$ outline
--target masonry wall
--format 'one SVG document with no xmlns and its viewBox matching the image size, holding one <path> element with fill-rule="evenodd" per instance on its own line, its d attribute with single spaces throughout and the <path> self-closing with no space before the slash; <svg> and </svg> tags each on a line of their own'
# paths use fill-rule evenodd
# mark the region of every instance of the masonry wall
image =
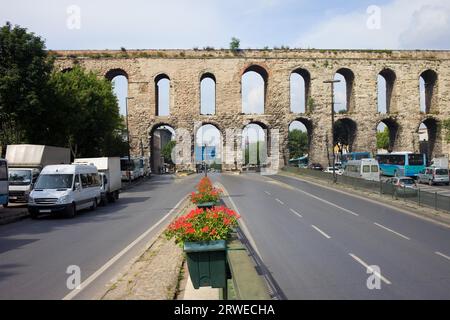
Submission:
<svg viewBox="0 0 450 320">
<path fill-rule="evenodd" d="M 331 117 L 331 86 L 322 82 L 332 79 L 337 69 L 348 68 L 354 73 L 353 108 L 345 114 L 336 114 L 336 120 L 347 118 L 353 120 L 357 126 L 353 151 L 376 151 L 376 128 L 380 121 L 388 119 L 398 124 L 398 129 L 394 151 L 419 151 L 418 129 L 421 122 L 429 118 L 440 122 L 450 117 L 450 51 L 380 51 L 316 50 L 246 50 L 235 53 L 228 50 L 203 51 L 193 50 L 141 50 L 137 51 L 59 51 L 54 53 L 57 57 L 57 66 L 62 70 L 78 64 L 103 76 L 122 74 L 128 77 L 128 96 L 133 97 L 128 104 L 130 135 L 132 154 L 141 154 L 141 140 L 146 155 L 150 156 L 150 139 L 153 130 L 160 124 L 167 124 L 176 129 L 184 129 L 189 138 L 182 141 L 189 149 L 184 150 L 182 167 L 192 167 L 194 135 L 199 125 L 209 123 L 214 125 L 221 131 L 224 144 L 224 153 L 231 158 L 238 158 L 241 148 L 230 147 L 230 132 L 241 133 L 244 126 L 250 123 L 259 123 L 271 130 L 277 129 L 279 133 L 279 154 L 270 154 L 272 168 L 284 165 L 288 159 L 287 140 L 289 124 L 296 119 L 311 125 L 310 136 L 310 161 L 328 165 L 327 145 L 331 153 L 332 134 Z M 241 77 L 246 68 L 252 65 L 257 65 L 265 69 L 268 75 L 265 108 L 265 113 L 261 115 L 246 115 L 241 113 Z M 311 74 L 310 95 L 313 101 L 312 110 L 302 114 L 290 113 L 290 75 L 297 68 L 304 68 Z M 385 67 L 393 70 L 396 75 L 390 113 L 384 114 L 377 113 L 377 76 Z M 428 114 L 419 113 L 419 75 L 427 69 L 433 70 L 439 75 L 434 92 L 434 105 Z M 200 115 L 200 78 L 205 73 L 214 74 L 216 81 L 216 114 L 211 116 Z M 155 116 L 155 77 L 165 73 L 170 79 L 170 116 Z M 433 154 L 446 154 L 450 152 L 448 144 L 438 131 Z M 269 143 L 276 140 L 269 134 Z"/>
</svg>

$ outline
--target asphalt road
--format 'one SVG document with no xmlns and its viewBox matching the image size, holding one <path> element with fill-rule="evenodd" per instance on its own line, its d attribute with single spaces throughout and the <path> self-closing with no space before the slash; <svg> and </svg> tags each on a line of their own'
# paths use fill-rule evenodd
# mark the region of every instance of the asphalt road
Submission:
<svg viewBox="0 0 450 320">
<path fill-rule="evenodd" d="M 81 282 L 87 279 L 136 239 L 154 225 L 163 217 L 187 194 L 192 191 L 199 177 L 193 176 L 182 179 L 174 179 L 169 176 L 154 176 L 149 180 L 122 193 L 118 202 L 99 208 L 94 212 L 82 211 L 73 219 L 67 219 L 44 217 L 38 220 L 25 220 L 0 227 L 0 299 L 63 299 L 70 291 L 65 284 L 69 276 L 66 272 L 69 265 L 77 265 L 81 269 Z M 74 298 L 90 299 L 96 297 L 106 285 L 147 242 L 162 229 L 156 228 L 116 261 Z"/>
<path fill-rule="evenodd" d="M 380 204 L 283 176 L 263 176 L 256 174 L 244 174 L 239 176 L 231 175 L 214 176 L 214 180 L 221 182 L 231 196 L 224 201 L 236 205 L 265 264 L 288 299 L 450 299 L 450 230 L 445 227 L 404 213 Z M 371 276 L 381 281 L 381 289 L 367 289 L 367 279 Z M 374 277 L 372 273 L 367 273 L 367 266 L 379 266 L 380 275 Z"/>
</svg>

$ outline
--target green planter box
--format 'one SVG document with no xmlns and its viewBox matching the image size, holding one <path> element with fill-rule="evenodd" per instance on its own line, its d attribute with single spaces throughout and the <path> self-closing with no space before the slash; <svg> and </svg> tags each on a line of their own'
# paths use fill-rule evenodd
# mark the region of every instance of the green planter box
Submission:
<svg viewBox="0 0 450 320">
<path fill-rule="evenodd" d="M 210 286 L 214 288 L 226 288 L 226 240 L 216 240 L 218 241 L 198 242 L 184 242 L 184 250 L 187 256 L 188 269 L 194 288 L 197 289 L 204 286 Z"/>
<path fill-rule="evenodd" d="M 214 202 L 206 202 L 202 203 L 198 203 L 197 205 L 197 208 L 206 209 L 211 209 L 213 207 L 218 205 L 220 203 Z"/>
</svg>

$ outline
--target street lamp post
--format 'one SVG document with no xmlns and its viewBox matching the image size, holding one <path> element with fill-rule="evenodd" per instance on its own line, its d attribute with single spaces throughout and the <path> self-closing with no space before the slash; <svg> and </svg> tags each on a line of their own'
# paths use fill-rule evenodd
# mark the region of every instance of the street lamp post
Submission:
<svg viewBox="0 0 450 320">
<path fill-rule="evenodd" d="M 128 100 L 134 99 L 134 97 L 127 97 L 125 98 L 126 116 L 126 120 L 127 138 L 127 149 L 128 163 L 128 167 L 129 167 L 131 162 L 130 149 L 130 139 L 129 134 L 128 115 Z M 131 175 L 132 174 L 128 173 L 128 178 L 130 184 L 131 182 Z"/>
<path fill-rule="evenodd" d="M 332 163 L 333 179 L 333 183 L 336 183 L 337 181 L 336 173 L 335 168 L 335 160 L 334 141 L 334 118 L 335 114 L 334 109 L 334 84 L 340 82 L 340 80 L 333 80 L 335 79 L 331 80 L 324 81 L 324 83 L 329 84 L 331 84 L 331 119 L 332 131 L 331 129 L 332 135 L 332 149 L 333 159 Z"/>
</svg>

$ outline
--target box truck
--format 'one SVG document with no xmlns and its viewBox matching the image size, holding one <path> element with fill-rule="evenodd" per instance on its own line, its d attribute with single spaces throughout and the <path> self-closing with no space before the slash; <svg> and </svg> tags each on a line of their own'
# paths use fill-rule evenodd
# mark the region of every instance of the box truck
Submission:
<svg viewBox="0 0 450 320">
<path fill-rule="evenodd" d="M 80 164 L 93 165 L 97 167 L 101 180 L 102 189 L 101 190 L 101 202 L 102 206 L 108 202 L 114 202 L 119 198 L 119 194 L 121 190 L 121 165 L 119 157 L 101 157 L 99 158 L 78 158 L 74 160 L 74 164 Z"/>
<path fill-rule="evenodd" d="M 44 167 L 48 165 L 61 164 L 70 164 L 70 151 L 68 148 L 64 148 L 41 145 L 19 144 L 17 145 L 8 145 L 6 151 L 6 160 L 8 161 L 9 173 L 9 202 L 28 202 L 28 197 L 39 174 Z"/>
</svg>

